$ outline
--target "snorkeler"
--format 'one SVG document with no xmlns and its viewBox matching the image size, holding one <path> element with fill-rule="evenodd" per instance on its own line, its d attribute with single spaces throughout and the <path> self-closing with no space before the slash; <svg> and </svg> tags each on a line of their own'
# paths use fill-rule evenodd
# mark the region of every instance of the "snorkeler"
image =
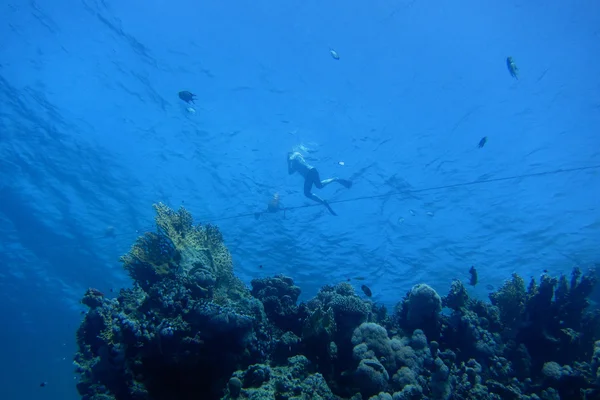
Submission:
<svg viewBox="0 0 600 400">
<path fill-rule="evenodd" d="M 337 215 L 329 205 L 327 201 L 322 199 L 311 191 L 313 184 L 320 189 L 332 182 L 337 182 L 347 188 L 352 187 L 352 182 L 348 180 L 337 178 L 332 178 L 321 180 L 317 169 L 306 162 L 302 155 L 298 152 L 289 152 L 287 156 L 288 168 L 288 173 L 291 174 L 297 172 L 304 177 L 304 192 L 305 196 L 321 204 L 325 205 L 332 215 Z"/>
</svg>

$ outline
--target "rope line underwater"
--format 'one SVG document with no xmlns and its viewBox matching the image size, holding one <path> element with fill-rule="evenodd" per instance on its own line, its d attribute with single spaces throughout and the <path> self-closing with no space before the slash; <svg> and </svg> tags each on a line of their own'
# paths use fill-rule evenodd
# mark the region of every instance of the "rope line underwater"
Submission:
<svg viewBox="0 0 600 400">
<path fill-rule="evenodd" d="M 371 199 L 391 197 L 406 194 L 422 193 L 423 192 L 471 186 L 482 184 L 513 180 L 533 177 L 537 177 L 562 173 L 582 171 L 585 170 L 600 169 L 600 165 L 592 165 L 592 166 L 568 168 L 559 169 L 534 173 L 523 174 L 504 177 L 485 179 L 459 183 L 428 187 L 420 189 L 413 189 L 403 190 L 382 194 L 356 197 L 345 199 L 328 201 L 329 204 L 335 204 L 352 202 Z M 270 214 L 284 211 L 284 217 L 286 212 L 311 207 L 320 207 L 323 205 L 315 203 L 289 207 L 284 207 L 274 212 L 266 211 L 239 214 L 231 216 L 207 220 L 204 222 L 213 222 L 240 218 L 252 216 L 256 218 L 263 214 Z"/>
<path fill-rule="evenodd" d="M 600 165 L 592 165 L 590 166 L 558 169 L 533 173 L 529 173 L 488 179 L 482 179 L 459 183 L 427 187 L 419 189 L 411 189 L 395 191 L 382 194 L 356 197 L 346 199 L 334 200 L 327 202 L 330 204 L 334 204 L 354 202 L 358 201 L 397 196 L 405 194 L 411 194 L 462 187 L 505 181 L 544 176 L 588 170 L 600 169 Z M 202 223 L 211 223 L 221 221 L 250 217 L 258 218 L 264 214 L 275 214 L 283 211 L 285 217 L 287 212 L 306 208 L 317 207 L 322 207 L 322 204 L 306 204 L 289 207 L 283 207 L 275 211 L 264 211 L 243 213 L 217 218 L 203 220 Z M 113 237 L 131 234 L 134 232 L 114 234 L 109 237 Z M 144 229 L 138 229 L 135 233 L 146 230 Z M 108 238 L 106 236 L 97 238 L 98 239 Z"/>
</svg>

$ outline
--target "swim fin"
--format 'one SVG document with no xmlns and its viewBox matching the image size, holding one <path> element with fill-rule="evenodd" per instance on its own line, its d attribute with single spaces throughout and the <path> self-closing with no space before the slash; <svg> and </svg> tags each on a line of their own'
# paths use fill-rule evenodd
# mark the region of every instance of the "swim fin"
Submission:
<svg viewBox="0 0 600 400">
<path fill-rule="evenodd" d="M 337 215 L 330 206 L 327 201 L 324 201 L 323 203 L 327 208 L 332 215 L 337 216 Z"/>
<path fill-rule="evenodd" d="M 352 181 L 344 179 L 339 179 L 338 182 L 342 185 L 347 188 L 351 188 L 352 186 Z"/>
</svg>

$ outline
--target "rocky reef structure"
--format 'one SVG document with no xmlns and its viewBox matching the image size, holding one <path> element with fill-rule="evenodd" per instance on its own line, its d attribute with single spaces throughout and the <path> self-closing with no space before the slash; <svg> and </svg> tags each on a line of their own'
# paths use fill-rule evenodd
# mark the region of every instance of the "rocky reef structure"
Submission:
<svg viewBox="0 0 600 400">
<path fill-rule="evenodd" d="M 600 399 L 600 312 L 588 304 L 596 279 L 593 271 L 584 274 L 576 267 L 570 278 L 544 276 L 527 284 L 516 274 L 489 297 L 491 302 L 471 299 L 461 281 L 452 282 L 449 294 L 443 297 L 426 284 L 415 285 L 389 314 L 384 307 L 359 297 L 348 282 L 323 287 L 311 301 L 298 304 L 300 290 L 289 277 L 277 276 L 253 280 L 249 289 L 233 274 L 233 262 L 217 227 L 194 225 L 190 214 L 183 208 L 175 212 L 162 204 L 156 204 L 156 231 L 139 237 L 121 261 L 134 282 L 133 289 L 122 289 L 117 298 L 109 299 L 96 289 L 88 289 L 81 302 L 90 308 L 77 332 L 78 351 L 74 362 L 81 377 L 76 387 L 84 400 L 313 399 L 389 400 L 444 399 Z"/>
</svg>

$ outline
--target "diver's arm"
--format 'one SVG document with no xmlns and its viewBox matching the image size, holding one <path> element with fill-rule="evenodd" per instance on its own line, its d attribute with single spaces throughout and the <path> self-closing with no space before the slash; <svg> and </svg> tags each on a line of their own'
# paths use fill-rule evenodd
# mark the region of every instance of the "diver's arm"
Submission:
<svg viewBox="0 0 600 400">
<path fill-rule="evenodd" d="M 295 170 L 293 166 L 293 162 L 291 158 L 292 154 L 293 153 L 289 152 L 287 154 L 288 173 L 288 174 L 292 174 L 296 171 Z"/>
</svg>

